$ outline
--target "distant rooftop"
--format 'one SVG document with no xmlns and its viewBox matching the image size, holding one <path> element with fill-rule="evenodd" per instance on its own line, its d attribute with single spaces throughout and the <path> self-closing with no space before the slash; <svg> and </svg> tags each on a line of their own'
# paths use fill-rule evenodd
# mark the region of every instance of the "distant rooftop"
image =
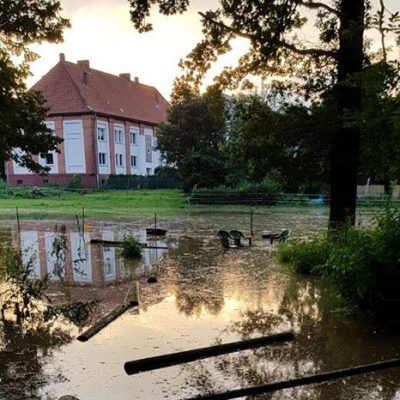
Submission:
<svg viewBox="0 0 400 400">
<path fill-rule="evenodd" d="M 34 90 L 41 91 L 46 99 L 46 105 L 49 109 L 49 115 L 88 113 L 97 113 L 138 121 L 156 124 L 166 120 L 166 114 L 169 104 L 156 88 L 140 83 L 138 78 L 131 80 L 130 74 L 124 73 L 117 76 L 90 68 L 89 60 L 84 60 L 73 63 L 65 61 L 65 55 L 60 53 L 60 61 L 31 88 Z"/>
</svg>

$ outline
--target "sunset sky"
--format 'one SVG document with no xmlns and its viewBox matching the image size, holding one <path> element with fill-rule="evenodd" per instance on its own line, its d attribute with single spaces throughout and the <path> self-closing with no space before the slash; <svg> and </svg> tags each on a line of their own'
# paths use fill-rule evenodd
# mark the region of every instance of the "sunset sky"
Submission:
<svg viewBox="0 0 400 400">
<path fill-rule="evenodd" d="M 91 67 L 110 73 L 117 74 L 128 71 L 133 76 L 138 76 L 141 82 L 155 86 L 168 99 L 171 91 L 173 79 L 179 74 L 178 61 L 186 56 L 194 46 L 202 38 L 200 18 L 197 12 L 215 8 L 218 0 L 193 0 L 188 12 L 180 16 L 165 17 L 154 12 L 152 18 L 154 29 L 151 33 L 138 34 L 130 21 L 128 0 L 63 0 L 64 15 L 71 20 L 72 27 L 65 32 L 64 42 L 57 45 L 44 44 L 33 48 L 40 54 L 40 59 L 31 65 L 33 75 L 28 82 L 29 86 L 36 82 L 44 74 L 58 61 L 59 53 L 65 53 L 67 61 L 75 62 L 81 59 L 90 59 Z M 235 64 L 239 55 L 243 54 L 246 50 L 247 42 L 241 39 L 236 41 L 232 52 L 218 61 L 207 80 L 211 83 L 212 77 L 226 65 Z M 393 11 L 400 8 L 397 0 L 387 0 L 388 7 Z"/>
</svg>

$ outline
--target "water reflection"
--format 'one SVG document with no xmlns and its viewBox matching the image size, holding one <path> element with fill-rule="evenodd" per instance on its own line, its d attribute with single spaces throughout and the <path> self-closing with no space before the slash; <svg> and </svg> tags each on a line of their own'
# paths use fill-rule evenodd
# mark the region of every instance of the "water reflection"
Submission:
<svg viewBox="0 0 400 400">
<path fill-rule="evenodd" d="M 0 398 L 11 400 L 29 399 L 38 400 L 43 398 L 41 392 L 42 388 L 49 382 L 55 383 L 65 381 L 62 372 L 55 374 L 49 374 L 45 372 L 45 367 L 53 352 L 72 341 L 72 336 L 65 328 L 55 327 L 48 324 L 40 324 L 33 327 L 30 327 L 25 324 L 18 324 L 8 321 L 4 321 L 0 323 L 0 375 L 1 379 L 0 388 Z"/>
<path fill-rule="evenodd" d="M 67 225 L 65 231 L 65 247 L 62 261 L 55 251 L 54 244 L 60 235 L 59 226 L 52 229 L 46 223 L 25 223 L 19 233 L 14 226 L 13 232 L 14 242 L 21 244 L 24 264 L 32 263 L 33 269 L 33 274 L 36 278 L 43 279 L 47 276 L 52 281 L 58 281 L 64 278 L 69 285 L 89 285 L 93 287 L 101 287 L 108 284 L 115 283 L 131 278 L 133 271 L 137 276 L 151 274 L 154 263 L 169 251 L 165 249 L 144 248 L 142 260 L 135 262 L 126 262 L 120 255 L 119 247 L 109 247 L 91 243 L 91 239 L 101 239 L 109 241 L 122 241 L 126 233 L 117 229 L 104 229 L 86 224 L 84 233 L 77 231 L 74 224 Z M 147 240 L 145 229 L 137 229 L 131 233 L 139 242 L 155 247 L 165 247 L 174 245 L 163 240 L 151 241 Z"/>
<path fill-rule="evenodd" d="M 231 322 L 227 330 L 245 340 L 251 336 L 266 335 L 290 329 L 296 331 L 296 341 L 287 344 L 233 354 L 216 358 L 211 362 L 200 362 L 192 365 L 192 383 L 204 394 L 220 392 L 236 388 L 255 386 L 271 382 L 370 363 L 399 356 L 399 338 L 384 338 L 372 333 L 369 327 L 361 322 L 347 319 L 332 312 L 334 308 L 334 300 L 327 290 L 316 283 L 292 277 L 288 283 L 277 313 L 267 310 L 266 303 L 261 307 L 244 311 L 236 321 Z M 372 399 L 389 400 L 398 399 L 400 383 L 398 370 L 393 370 L 365 375 L 318 385 L 305 386 L 257 396 L 253 398 L 262 399 Z M 397 344 L 393 347 L 387 344 L 391 342 Z"/>
</svg>

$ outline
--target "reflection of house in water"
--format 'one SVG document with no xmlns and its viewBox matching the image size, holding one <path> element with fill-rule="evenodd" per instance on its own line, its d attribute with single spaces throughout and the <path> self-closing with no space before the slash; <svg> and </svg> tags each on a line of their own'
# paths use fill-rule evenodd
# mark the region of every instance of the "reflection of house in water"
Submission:
<svg viewBox="0 0 400 400">
<path fill-rule="evenodd" d="M 26 223 L 21 227 L 20 240 L 24 265 L 29 265 L 33 275 L 43 279 L 47 274 L 51 281 L 58 281 L 62 276 L 69 284 L 88 285 L 97 287 L 126 280 L 132 277 L 146 276 L 152 273 L 153 264 L 169 251 L 165 249 L 144 249 L 142 259 L 128 264 L 121 258 L 119 248 L 90 244 L 91 239 L 101 239 L 111 241 L 121 241 L 126 234 L 120 230 L 92 228 L 88 229 L 83 235 L 77 231 L 76 226 L 68 225 L 65 234 L 66 244 L 65 249 L 60 249 L 57 254 L 55 244 L 60 237 L 60 232 L 50 228 L 46 223 Z M 139 242 L 146 243 L 147 239 L 145 229 L 139 229 L 131 233 Z M 148 245 L 166 246 L 166 242 L 160 240 L 155 243 L 149 240 Z M 13 239 L 18 242 L 18 231 L 14 227 L 13 232 Z"/>
</svg>

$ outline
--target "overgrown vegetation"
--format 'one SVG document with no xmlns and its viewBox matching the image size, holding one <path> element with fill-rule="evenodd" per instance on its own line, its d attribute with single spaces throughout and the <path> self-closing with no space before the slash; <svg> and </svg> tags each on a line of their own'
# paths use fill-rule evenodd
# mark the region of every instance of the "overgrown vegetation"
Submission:
<svg viewBox="0 0 400 400">
<path fill-rule="evenodd" d="M 127 236 L 123 239 L 122 244 L 122 248 L 121 255 L 126 259 L 140 258 L 141 256 L 142 250 L 142 246 L 136 239 L 131 236 Z"/>
<path fill-rule="evenodd" d="M 387 209 L 385 213 L 378 216 L 376 226 L 369 228 L 358 228 L 350 226 L 318 236 L 307 241 L 297 241 L 279 246 L 278 259 L 282 262 L 291 264 L 297 272 L 321 276 L 325 280 L 330 283 L 346 303 L 348 309 L 355 308 L 368 315 L 379 325 L 390 330 L 400 330 L 400 297 L 398 288 L 400 287 L 400 210 Z"/>
<path fill-rule="evenodd" d="M 0 320 L 7 320 L 45 322 L 55 319 L 61 315 L 77 325 L 82 325 L 86 322 L 98 301 L 80 302 L 71 302 L 64 304 L 54 305 L 46 294 L 49 281 L 48 274 L 42 278 L 35 275 L 34 270 L 35 253 L 29 259 L 24 261 L 24 256 L 23 252 L 29 249 L 21 250 L 10 243 L 0 243 Z M 65 225 L 60 227 L 56 226 L 53 244 L 53 250 L 51 254 L 55 258 L 54 273 L 59 280 L 60 287 L 65 290 L 68 285 L 65 279 L 65 266 L 66 234 Z"/>
</svg>

